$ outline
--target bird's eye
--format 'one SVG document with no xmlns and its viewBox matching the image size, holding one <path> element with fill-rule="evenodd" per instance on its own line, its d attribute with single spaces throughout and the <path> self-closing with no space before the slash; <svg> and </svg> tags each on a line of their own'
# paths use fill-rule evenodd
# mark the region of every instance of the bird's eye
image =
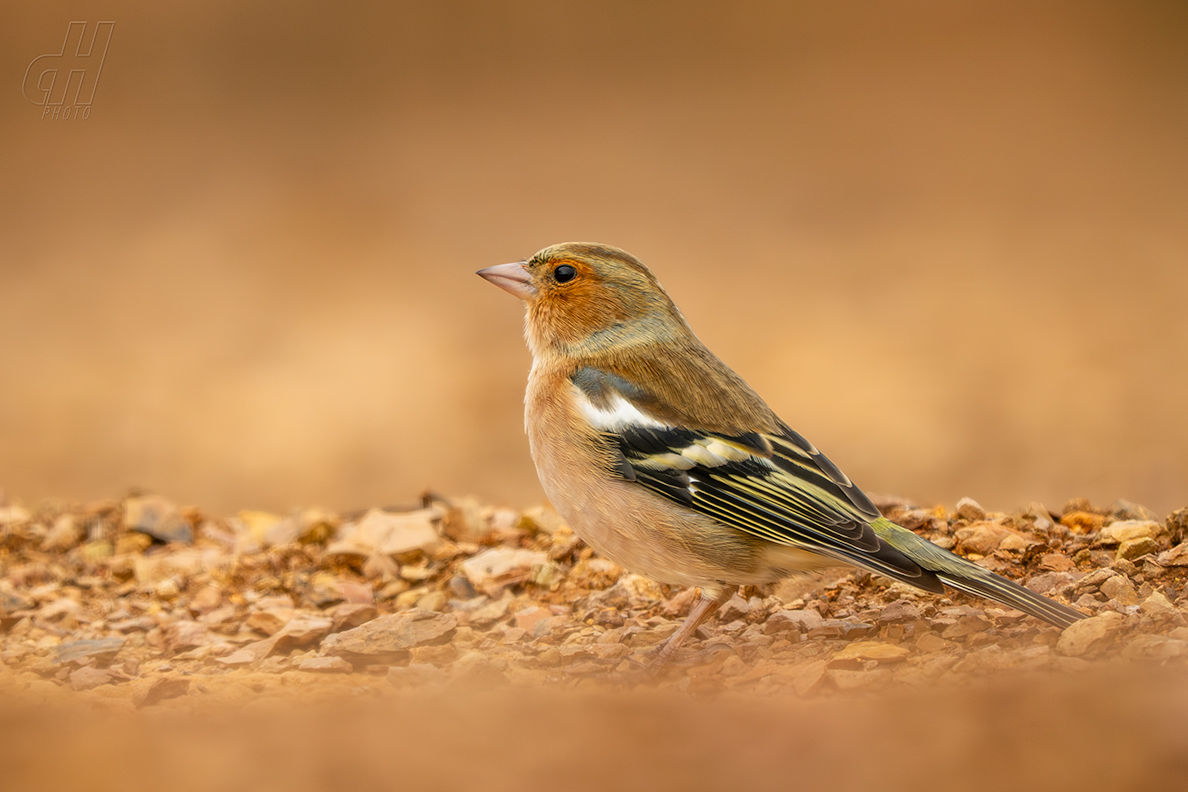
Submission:
<svg viewBox="0 0 1188 792">
<path fill-rule="evenodd" d="M 565 283 L 571 281 L 576 275 L 576 269 L 572 266 L 563 264 L 555 268 L 553 272 L 554 279 L 559 283 Z"/>
</svg>

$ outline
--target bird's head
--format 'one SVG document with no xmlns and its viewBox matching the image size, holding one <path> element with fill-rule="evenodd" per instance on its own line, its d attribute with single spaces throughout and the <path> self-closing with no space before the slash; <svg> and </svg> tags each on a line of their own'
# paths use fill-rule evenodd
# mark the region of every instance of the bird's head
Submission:
<svg viewBox="0 0 1188 792">
<path fill-rule="evenodd" d="M 591 243 L 564 243 L 545 248 L 525 261 L 495 266 L 478 271 L 479 275 L 525 301 L 527 305 L 527 338 L 533 352 L 538 355 L 551 350 L 571 355 L 591 355 L 613 346 L 669 339 L 689 332 L 683 317 L 651 272 L 638 260 L 627 252 L 610 246 Z"/>
</svg>

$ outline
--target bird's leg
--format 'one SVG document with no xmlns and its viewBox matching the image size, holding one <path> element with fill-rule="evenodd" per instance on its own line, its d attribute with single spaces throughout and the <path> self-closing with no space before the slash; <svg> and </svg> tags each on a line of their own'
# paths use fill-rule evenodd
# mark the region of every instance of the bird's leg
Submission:
<svg viewBox="0 0 1188 792">
<path fill-rule="evenodd" d="M 653 654 L 652 666 L 657 667 L 663 664 L 687 638 L 695 632 L 699 626 L 733 596 L 738 586 L 727 586 L 718 592 L 716 596 L 707 596 L 705 591 L 698 589 L 698 597 L 685 621 L 679 627 Z"/>
</svg>

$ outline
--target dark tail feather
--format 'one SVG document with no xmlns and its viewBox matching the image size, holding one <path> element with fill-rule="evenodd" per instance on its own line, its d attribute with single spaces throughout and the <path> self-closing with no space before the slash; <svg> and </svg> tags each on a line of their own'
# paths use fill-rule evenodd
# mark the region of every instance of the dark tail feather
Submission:
<svg viewBox="0 0 1188 792">
<path fill-rule="evenodd" d="M 878 518 L 870 524 L 881 539 L 907 556 L 923 569 L 930 571 L 945 584 L 964 592 L 1008 605 L 1061 628 L 1067 627 L 1086 616 L 1068 607 L 1049 599 L 949 552 L 885 518 Z"/>
<path fill-rule="evenodd" d="M 974 577 L 960 577 L 944 572 L 937 572 L 937 576 L 946 584 L 966 593 L 1003 603 L 1061 628 L 1065 628 L 1077 621 L 1083 619 L 1085 615 L 1069 607 L 1038 594 L 1014 582 L 984 570 L 985 574 Z"/>
</svg>

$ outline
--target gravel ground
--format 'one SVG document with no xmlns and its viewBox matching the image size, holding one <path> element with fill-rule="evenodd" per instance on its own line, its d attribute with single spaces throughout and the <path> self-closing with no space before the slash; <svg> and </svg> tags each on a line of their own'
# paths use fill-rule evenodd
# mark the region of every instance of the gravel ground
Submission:
<svg viewBox="0 0 1188 792">
<path fill-rule="evenodd" d="M 309 509 L 284 516 L 252 511 L 220 518 L 151 494 L 86 504 L 0 505 L 0 744 L 19 765 L 46 755 L 18 749 L 22 739 L 93 754 L 91 767 L 125 768 L 124 751 L 155 744 L 159 775 L 133 763 L 143 783 L 175 783 L 187 760 L 148 722 L 170 713 L 221 712 L 241 727 L 255 717 L 267 725 L 243 731 L 249 743 L 268 733 L 294 749 L 316 734 L 324 746 L 344 729 L 356 738 L 338 749 L 387 779 L 367 752 L 363 724 L 387 723 L 408 762 L 425 757 L 430 734 L 454 734 L 432 744 L 482 752 L 473 734 L 545 747 L 554 723 L 581 746 L 628 737 L 591 724 L 610 723 L 652 735 L 629 745 L 686 746 L 663 762 L 660 786 L 689 769 L 688 747 L 712 735 L 737 749 L 734 772 L 774 773 L 789 757 L 737 762 L 780 734 L 743 740 L 756 718 L 795 732 L 871 739 L 896 723 L 913 735 L 943 715 L 966 726 L 928 739 L 964 757 L 958 734 L 978 734 L 977 746 L 1002 738 L 993 713 L 1007 701 L 1026 703 L 1021 760 L 1079 749 L 1085 785 L 1105 784 L 1083 729 L 1106 740 L 1113 769 L 1129 740 L 1128 779 L 1156 781 L 1188 753 L 1160 723 L 1183 722 L 1183 669 L 1188 663 L 1188 509 L 1161 518 L 1125 501 L 1106 508 L 1074 500 L 1055 513 L 1037 504 L 1011 514 L 989 513 L 969 498 L 946 510 L 883 497 L 878 504 L 889 517 L 936 542 L 1091 616 L 1063 632 L 1022 614 L 960 595 L 934 596 L 848 569 L 741 592 L 661 672 L 646 669 L 646 653 L 678 627 L 693 593 L 658 585 L 593 554 L 547 509 L 520 512 L 428 494 L 418 506 L 339 515 Z M 69 787 L 63 768 L 44 761 L 26 765 L 28 783 L 52 777 Z M 260 788 L 259 778 L 231 763 L 218 783 Z M 107 727 L 84 727 L 100 716 L 122 718 L 118 733 L 135 742 L 115 744 Z M 228 730 L 207 734 L 209 756 L 229 756 Z M 869 761 L 843 773 L 856 784 L 871 783 Z M 465 765 L 478 774 L 509 759 L 503 754 Z M 799 771 L 830 773 L 818 751 Z M 648 725 L 658 712 L 672 712 L 659 731 Z"/>
</svg>

